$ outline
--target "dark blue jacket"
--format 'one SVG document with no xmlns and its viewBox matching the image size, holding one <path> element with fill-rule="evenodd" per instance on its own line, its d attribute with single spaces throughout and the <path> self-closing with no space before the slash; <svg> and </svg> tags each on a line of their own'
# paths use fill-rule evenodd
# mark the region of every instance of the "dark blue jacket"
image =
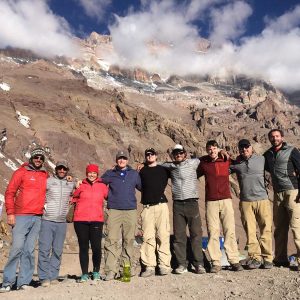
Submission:
<svg viewBox="0 0 300 300">
<path fill-rule="evenodd" d="M 135 195 L 135 189 L 141 190 L 141 180 L 138 172 L 129 166 L 124 172 L 117 167 L 111 170 L 107 170 L 102 177 L 102 182 L 109 185 L 109 190 L 107 202 L 107 208 L 110 209 L 129 210 L 137 208 L 137 201 Z"/>
</svg>

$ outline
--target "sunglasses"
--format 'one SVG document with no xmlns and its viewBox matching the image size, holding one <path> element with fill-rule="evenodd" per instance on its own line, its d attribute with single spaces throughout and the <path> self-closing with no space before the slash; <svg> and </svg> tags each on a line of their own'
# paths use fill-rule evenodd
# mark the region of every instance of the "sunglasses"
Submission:
<svg viewBox="0 0 300 300">
<path fill-rule="evenodd" d="M 63 166 L 59 166 L 55 168 L 57 169 L 55 170 L 60 170 L 67 171 L 68 169 Z"/>
<path fill-rule="evenodd" d="M 181 155 L 182 155 L 186 152 L 182 151 L 177 151 L 179 152 L 174 152 L 173 154 L 174 156 Z"/>
<path fill-rule="evenodd" d="M 247 149 L 252 145 L 242 145 L 240 146 L 239 147 L 240 150 Z"/>
<path fill-rule="evenodd" d="M 32 158 L 36 160 L 40 160 L 44 161 L 45 160 L 44 156 L 38 155 L 36 156 L 35 156 Z"/>
<path fill-rule="evenodd" d="M 149 156 L 153 156 L 157 155 L 151 152 L 147 153 L 146 154 L 145 156 L 147 157 Z"/>
<path fill-rule="evenodd" d="M 128 158 L 123 156 L 119 157 L 118 156 L 117 160 L 122 160 L 120 159 L 124 160 L 128 160 Z"/>
</svg>

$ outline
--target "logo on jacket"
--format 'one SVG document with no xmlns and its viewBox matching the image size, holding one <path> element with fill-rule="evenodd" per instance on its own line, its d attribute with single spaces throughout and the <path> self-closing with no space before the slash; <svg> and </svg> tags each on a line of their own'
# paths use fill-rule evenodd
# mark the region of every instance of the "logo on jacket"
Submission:
<svg viewBox="0 0 300 300">
<path fill-rule="evenodd" d="M 36 179 L 33 177 L 30 178 L 31 181 L 35 181 Z"/>
</svg>

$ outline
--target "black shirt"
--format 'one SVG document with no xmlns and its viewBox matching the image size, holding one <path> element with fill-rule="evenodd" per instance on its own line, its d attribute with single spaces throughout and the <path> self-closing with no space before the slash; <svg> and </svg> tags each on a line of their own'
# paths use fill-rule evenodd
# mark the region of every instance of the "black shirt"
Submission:
<svg viewBox="0 0 300 300">
<path fill-rule="evenodd" d="M 141 203 L 145 205 L 149 204 L 164 203 L 168 201 L 164 193 L 165 188 L 168 182 L 169 174 L 167 169 L 159 165 L 152 167 L 146 166 L 140 170 L 140 174 L 142 185 L 142 198 Z"/>
</svg>

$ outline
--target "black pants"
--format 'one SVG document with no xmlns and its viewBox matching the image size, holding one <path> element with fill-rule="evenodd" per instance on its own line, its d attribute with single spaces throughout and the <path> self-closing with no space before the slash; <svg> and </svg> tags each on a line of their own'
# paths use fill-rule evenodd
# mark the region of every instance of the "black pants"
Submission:
<svg viewBox="0 0 300 300">
<path fill-rule="evenodd" d="M 93 272 L 99 272 L 100 268 L 101 258 L 102 255 L 101 250 L 101 244 L 103 224 L 102 222 L 74 222 L 74 228 L 77 235 L 79 246 L 79 255 L 80 263 L 82 271 L 82 274 L 88 274 L 89 256 L 89 243 L 91 244 L 92 252 Z"/>
<path fill-rule="evenodd" d="M 203 265 L 202 240 L 202 226 L 200 214 L 199 212 L 198 201 L 194 200 L 189 201 L 173 201 L 173 214 L 174 240 L 174 250 L 176 258 L 178 265 L 187 266 L 187 257 L 186 253 L 187 249 L 187 244 L 186 228 L 188 225 L 190 238 L 192 254 L 192 264 L 195 266 L 199 265 Z"/>
</svg>

